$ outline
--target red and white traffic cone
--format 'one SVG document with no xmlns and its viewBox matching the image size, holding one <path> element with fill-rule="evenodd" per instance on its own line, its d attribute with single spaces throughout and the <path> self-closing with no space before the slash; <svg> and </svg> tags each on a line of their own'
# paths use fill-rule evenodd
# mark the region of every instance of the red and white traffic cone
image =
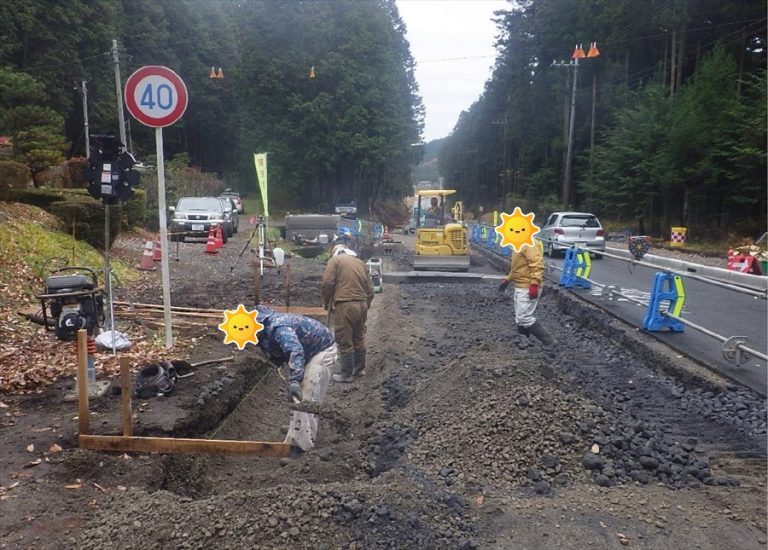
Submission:
<svg viewBox="0 0 768 550">
<path fill-rule="evenodd" d="M 224 244 L 223 242 L 222 229 L 220 225 L 216 225 L 215 245 L 217 249 L 222 248 Z"/>
<path fill-rule="evenodd" d="M 213 227 L 210 227 L 209 233 L 206 246 L 203 253 L 213 255 L 218 254 L 218 250 L 216 246 L 216 240 L 214 235 L 215 231 Z"/>
<path fill-rule="evenodd" d="M 140 265 L 135 267 L 140 270 L 152 271 L 156 270 L 153 260 L 153 245 L 152 241 L 146 241 Z"/>
<path fill-rule="evenodd" d="M 161 237 L 159 232 L 156 237 L 153 254 L 153 261 L 157 262 L 161 260 L 162 256 Z"/>
</svg>

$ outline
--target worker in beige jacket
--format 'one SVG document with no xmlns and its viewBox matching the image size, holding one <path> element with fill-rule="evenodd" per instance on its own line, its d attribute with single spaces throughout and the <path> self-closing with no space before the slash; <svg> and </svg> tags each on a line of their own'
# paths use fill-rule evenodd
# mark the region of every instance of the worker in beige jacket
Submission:
<svg viewBox="0 0 768 550">
<path fill-rule="evenodd" d="M 510 272 L 502 281 L 498 290 L 503 293 L 511 281 L 514 285 L 514 298 L 515 318 L 518 332 L 526 336 L 534 335 L 538 339 L 546 346 L 551 346 L 556 343 L 549 331 L 534 317 L 543 281 L 544 267 L 543 254 L 539 246 L 523 245 L 521 252 L 513 252 L 511 259 Z"/>
<path fill-rule="evenodd" d="M 366 363 L 366 344 L 365 340 L 367 313 L 374 296 L 374 290 L 371 278 L 363 261 L 347 246 L 341 244 L 334 247 L 321 281 L 321 289 L 324 303 L 332 313 L 333 325 L 338 348 L 341 373 L 333 375 L 333 380 L 340 383 L 350 383 L 356 376 L 363 376 Z"/>
</svg>

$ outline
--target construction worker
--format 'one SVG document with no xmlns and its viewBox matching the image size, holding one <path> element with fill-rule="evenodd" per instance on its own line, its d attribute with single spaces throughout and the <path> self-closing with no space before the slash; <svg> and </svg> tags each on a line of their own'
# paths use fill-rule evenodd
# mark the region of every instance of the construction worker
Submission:
<svg viewBox="0 0 768 550">
<path fill-rule="evenodd" d="M 262 351 L 271 359 L 281 363 L 287 363 L 289 367 L 288 399 L 292 402 L 309 401 L 320 401 L 324 398 L 337 357 L 337 347 L 333 335 L 329 329 L 320 322 L 308 317 L 294 314 L 277 314 L 269 307 L 257 305 L 257 319 L 265 328 L 258 333 L 258 344 Z M 317 420 L 315 415 L 294 410 L 285 441 L 306 451 L 314 446 L 317 428 Z"/>
<path fill-rule="evenodd" d="M 502 281 L 498 290 L 503 293 L 506 289 L 510 282 L 514 283 L 514 298 L 515 318 L 518 332 L 526 336 L 533 335 L 546 346 L 553 346 L 556 342 L 549 332 L 534 316 L 542 287 L 544 268 L 543 254 L 539 246 L 523 245 L 520 252 L 513 252 L 511 259 L 510 272 Z"/>
<path fill-rule="evenodd" d="M 324 303 L 332 314 L 334 331 L 339 350 L 339 360 L 341 372 L 333 375 L 333 380 L 340 383 L 349 383 L 357 376 L 363 376 L 366 363 L 366 345 L 365 341 L 367 313 L 374 296 L 374 290 L 371 278 L 363 261 L 357 257 L 356 253 L 342 243 L 334 247 L 321 280 L 321 289 Z"/>
</svg>

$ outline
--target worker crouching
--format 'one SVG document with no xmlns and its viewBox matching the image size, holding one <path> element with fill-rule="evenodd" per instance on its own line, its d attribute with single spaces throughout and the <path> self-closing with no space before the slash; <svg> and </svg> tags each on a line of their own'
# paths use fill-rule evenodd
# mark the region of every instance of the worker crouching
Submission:
<svg viewBox="0 0 768 550">
<path fill-rule="evenodd" d="M 533 335 L 546 346 L 551 346 L 555 344 L 555 340 L 546 328 L 536 319 L 535 314 L 538 303 L 543 281 L 544 267 L 543 254 L 539 246 L 524 245 L 520 252 L 513 252 L 511 259 L 510 272 L 500 284 L 499 291 L 504 292 L 510 283 L 514 283 L 514 297 L 515 319 L 518 332 L 526 336 Z"/>
<path fill-rule="evenodd" d="M 350 383 L 356 376 L 363 376 L 366 365 L 366 331 L 367 313 L 374 297 L 374 290 L 370 275 L 363 261 L 357 257 L 356 253 L 344 245 L 335 245 L 321 280 L 321 289 L 324 303 L 331 313 L 336 340 L 338 347 L 341 372 L 333 375 L 333 380 L 340 383 Z"/>
<path fill-rule="evenodd" d="M 276 313 L 268 307 L 259 304 L 257 320 L 265 326 L 259 333 L 258 343 L 263 352 L 272 360 L 289 365 L 289 376 L 288 399 L 293 402 L 304 401 L 321 402 L 327 391 L 331 375 L 337 356 L 337 349 L 332 332 L 320 322 L 301 315 Z M 294 410 L 285 442 L 306 451 L 314 447 L 317 431 L 317 418 L 311 414 Z"/>
</svg>

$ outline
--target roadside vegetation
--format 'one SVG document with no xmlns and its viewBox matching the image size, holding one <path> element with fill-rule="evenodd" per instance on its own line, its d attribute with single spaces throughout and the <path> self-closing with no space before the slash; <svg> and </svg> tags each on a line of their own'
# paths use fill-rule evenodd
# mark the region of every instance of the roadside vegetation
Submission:
<svg viewBox="0 0 768 550">
<path fill-rule="evenodd" d="M 610 0 L 535 0 L 498 14 L 499 52 L 492 77 L 479 100 L 464 112 L 439 153 L 440 172 L 468 203 L 468 209 L 502 210 L 518 204 L 543 215 L 558 210 L 587 210 L 632 228 L 635 233 L 669 238 L 670 226 L 688 227 L 689 241 L 733 241 L 740 237 L 759 238 L 766 229 L 766 83 L 765 4 L 757 1 L 685 2 L 651 2 L 641 15 L 635 2 L 617 3 Z M 594 40 L 600 55 L 579 60 L 573 135 L 573 179 L 566 193 L 563 188 L 574 71 L 566 66 L 550 66 L 552 60 L 570 62 L 574 44 L 583 43 L 585 54 Z"/>
</svg>

